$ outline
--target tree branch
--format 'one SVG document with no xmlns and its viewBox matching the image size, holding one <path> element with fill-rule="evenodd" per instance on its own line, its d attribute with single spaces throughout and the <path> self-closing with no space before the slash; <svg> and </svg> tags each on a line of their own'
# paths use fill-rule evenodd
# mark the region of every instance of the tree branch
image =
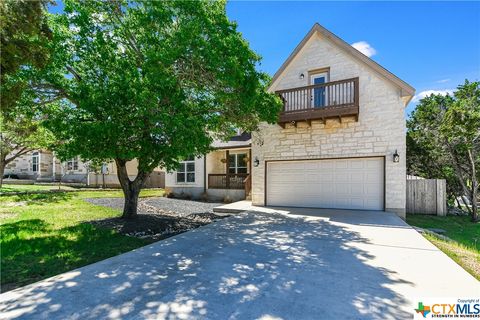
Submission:
<svg viewBox="0 0 480 320">
<path fill-rule="evenodd" d="M 19 152 L 18 152 L 10 157 L 9 158 L 5 157 L 4 163 L 7 164 L 9 163 L 20 156 L 25 154 L 33 150 L 32 148 L 22 147 Z"/>
<path fill-rule="evenodd" d="M 79 74 L 74 68 L 70 66 L 66 66 L 66 68 L 69 72 L 73 74 L 73 75 L 77 81 L 81 81 L 82 79 L 82 78 Z"/>
</svg>

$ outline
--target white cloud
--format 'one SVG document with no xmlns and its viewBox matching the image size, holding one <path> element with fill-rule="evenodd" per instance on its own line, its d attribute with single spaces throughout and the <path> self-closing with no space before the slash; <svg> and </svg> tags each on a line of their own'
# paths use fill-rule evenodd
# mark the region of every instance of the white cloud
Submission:
<svg viewBox="0 0 480 320">
<path fill-rule="evenodd" d="M 368 57 L 370 57 L 376 54 L 376 50 L 368 43 L 365 41 L 360 41 L 352 44 L 352 48 L 353 47 Z"/>
<path fill-rule="evenodd" d="M 452 79 L 443 79 L 436 81 L 436 83 L 445 83 L 450 81 Z"/>
<path fill-rule="evenodd" d="M 453 89 L 446 89 L 442 90 L 428 90 L 422 91 L 413 97 L 412 102 L 417 102 L 423 98 L 427 97 L 433 94 L 438 95 L 442 95 L 444 96 L 448 94 L 451 95 L 453 95 Z"/>
</svg>

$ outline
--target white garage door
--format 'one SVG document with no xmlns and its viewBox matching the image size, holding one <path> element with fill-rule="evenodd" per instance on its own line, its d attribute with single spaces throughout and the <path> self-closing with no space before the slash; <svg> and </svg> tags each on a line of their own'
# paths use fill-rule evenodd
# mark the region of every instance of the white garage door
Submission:
<svg viewBox="0 0 480 320">
<path fill-rule="evenodd" d="M 268 162 L 267 167 L 267 204 L 273 206 L 285 206 L 330 208 L 376 210 L 383 210 L 384 202 L 384 158 L 353 158 L 349 159 L 315 160 Z"/>
</svg>

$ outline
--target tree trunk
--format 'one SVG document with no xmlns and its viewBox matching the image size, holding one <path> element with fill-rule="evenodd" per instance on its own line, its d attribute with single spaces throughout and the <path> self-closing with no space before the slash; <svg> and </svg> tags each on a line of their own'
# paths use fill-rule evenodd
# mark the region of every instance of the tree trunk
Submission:
<svg viewBox="0 0 480 320">
<path fill-rule="evenodd" d="M 476 183 L 471 183 L 473 184 L 472 191 L 472 221 L 474 222 L 478 222 L 479 220 L 478 211 L 477 194 L 478 194 L 477 189 Z"/>
<path fill-rule="evenodd" d="M 128 187 L 128 191 L 123 190 L 125 199 L 123 212 L 122 217 L 122 218 L 129 219 L 133 219 L 137 217 L 137 211 L 138 201 L 140 190 L 140 188 L 135 188 L 131 183 L 129 189 Z"/>
<path fill-rule="evenodd" d="M 451 156 L 452 162 L 453 167 L 457 178 L 459 182 L 462 187 L 464 194 L 469 200 L 472 206 L 472 208 L 466 205 L 467 210 L 472 216 L 472 220 L 476 220 L 478 216 L 476 212 L 477 207 L 476 198 L 476 191 L 475 196 L 472 188 L 468 189 L 467 182 L 463 179 L 468 179 L 470 174 L 464 171 L 459 164 L 460 162 L 457 157 L 455 153 L 454 149 L 448 142 L 448 140 L 445 140 L 445 143 Z M 475 187 L 476 184 L 476 176 L 475 164 L 473 160 L 472 155 L 470 151 L 467 152 L 469 157 L 471 168 L 471 173 L 473 178 L 472 182 Z"/>
<path fill-rule="evenodd" d="M 122 218 L 127 219 L 135 219 L 137 216 L 137 209 L 139 194 L 142 188 L 145 181 L 149 174 L 140 170 L 139 170 L 136 178 L 132 181 L 129 179 L 128 174 L 126 167 L 126 160 L 122 159 L 115 159 L 116 164 L 117 168 L 117 175 L 124 194 L 124 207 L 123 211 Z"/>
<path fill-rule="evenodd" d="M 6 164 L 5 163 L 4 159 L 0 159 L 0 188 L 2 187 L 3 183 L 3 178 Z"/>
<path fill-rule="evenodd" d="M 477 201 L 478 201 L 477 197 L 478 193 L 478 182 L 476 173 L 475 156 L 471 150 L 468 150 L 469 162 L 470 160 L 471 168 L 471 179 L 472 181 L 471 194 L 472 214 L 472 220 L 473 222 L 477 222 L 479 221 L 478 212 L 478 205 Z"/>
</svg>

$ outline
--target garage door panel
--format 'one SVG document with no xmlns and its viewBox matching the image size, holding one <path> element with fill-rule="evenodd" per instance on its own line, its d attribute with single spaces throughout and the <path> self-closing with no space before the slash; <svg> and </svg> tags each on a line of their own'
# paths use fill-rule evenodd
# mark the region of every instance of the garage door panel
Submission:
<svg viewBox="0 0 480 320">
<path fill-rule="evenodd" d="M 363 169 L 364 167 L 364 161 L 350 161 L 349 164 L 350 164 L 350 168 L 353 169 Z"/>
<path fill-rule="evenodd" d="M 351 197 L 359 197 L 364 195 L 365 193 L 365 185 L 364 185 L 360 183 L 350 184 L 350 191 Z"/>
<path fill-rule="evenodd" d="M 334 189 L 337 195 L 348 195 L 351 193 L 350 189 L 350 185 L 347 183 L 337 183 L 334 185 Z"/>
<path fill-rule="evenodd" d="M 365 173 L 359 170 L 358 172 L 350 172 L 350 182 L 355 183 L 363 183 L 365 179 Z"/>
<path fill-rule="evenodd" d="M 383 192 L 383 188 L 381 185 L 375 184 L 377 185 L 371 184 L 369 184 L 364 186 L 365 188 L 365 193 L 363 193 L 367 196 L 375 196 Z"/>
<path fill-rule="evenodd" d="M 335 166 L 333 167 L 336 169 L 347 169 L 348 167 L 348 161 L 344 160 L 338 160 L 334 162 Z"/>
<path fill-rule="evenodd" d="M 371 159 L 365 159 L 364 162 L 366 166 L 366 168 L 373 169 L 378 169 L 378 159 L 374 158 L 369 158 Z M 383 165 L 383 160 L 382 163 Z"/>
<path fill-rule="evenodd" d="M 320 169 L 319 167 L 319 163 L 311 162 L 305 162 L 302 164 L 305 170 L 313 170 L 315 171 Z"/>
<path fill-rule="evenodd" d="M 330 160 L 323 160 L 325 161 L 318 162 L 317 161 L 319 170 L 329 170 L 334 169 L 335 165 L 334 161 Z"/>
<path fill-rule="evenodd" d="M 327 184 L 330 182 L 331 184 L 334 180 L 334 173 L 330 172 L 323 172 L 319 174 L 318 175 L 319 182 L 323 182 Z"/>
<path fill-rule="evenodd" d="M 380 178 L 379 176 L 379 172 L 367 172 L 369 171 L 365 172 L 366 179 L 367 181 L 378 182 Z"/>
<path fill-rule="evenodd" d="M 335 181 L 341 183 L 349 183 L 350 181 L 350 174 L 347 172 L 337 172 L 335 175 Z"/>
<path fill-rule="evenodd" d="M 311 207 L 382 210 L 384 201 L 384 162 L 383 158 L 350 158 L 352 159 L 289 161 L 268 163 L 267 170 L 267 205 Z"/>
</svg>

